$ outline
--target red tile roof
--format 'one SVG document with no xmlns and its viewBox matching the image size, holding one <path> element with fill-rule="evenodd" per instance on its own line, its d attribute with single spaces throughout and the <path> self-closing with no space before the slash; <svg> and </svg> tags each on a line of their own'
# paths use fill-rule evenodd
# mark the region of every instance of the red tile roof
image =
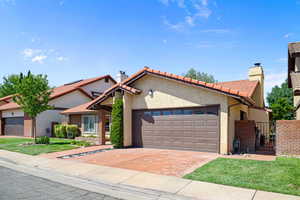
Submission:
<svg viewBox="0 0 300 200">
<path fill-rule="evenodd" d="M 114 91 L 118 89 L 119 89 L 123 90 L 132 94 L 137 94 L 141 93 L 141 90 L 140 90 L 120 83 L 116 84 L 110 88 L 106 90 L 103 94 L 98 97 L 90 102 L 74 107 L 66 110 L 60 113 L 65 114 L 85 112 L 89 112 L 94 111 L 88 108 L 95 103 L 105 99 L 108 96 Z"/>
<path fill-rule="evenodd" d="M 246 94 L 248 97 L 252 97 L 253 94 L 256 88 L 259 84 L 259 81 L 242 80 L 238 80 L 238 81 L 218 82 L 217 84 L 222 86 L 223 87 L 234 89 L 238 91 L 240 91 Z"/>
<path fill-rule="evenodd" d="M 0 101 L 9 102 L 9 101 L 13 96 L 14 95 L 10 95 L 0 98 Z"/>
<path fill-rule="evenodd" d="M 146 74 L 152 74 L 175 80 L 194 85 L 199 86 L 219 92 L 238 98 L 246 102 L 251 105 L 255 103 L 251 97 L 258 83 L 255 81 L 241 81 L 238 83 L 248 85 L 245 88 L 241 87 L 237 87 L 238 84 L 233 81 L 229 84 L 231 82 L 215 83 L 208 83 L 177 75 L 148 68 L 149 67 L 144 67 L 144 68 L 118 84 L 116 84 L 107 90 L 100 96 L 88 103 L 84 104 L 82 108 L 81 106 L 74 107 L 77 109 L 70 110 L 73 108 L 61 112 L 64 114 L 75 112 L 83 112 L 87 110 L 90 111 L 91 107 L 95 104 L 101 102 L 107 97 L 117 88 L 124 88 L 128 87 L 133 91 L 138 89 L 127 86 L 131 83 Z M 227 87 L 224 85 L 233 86 L 231 87 Z"/>
<path fill-rule="evenodd" d="M 52 100 L 59 97 L 77 90 L 84 94 L 90 98 L 93 99 L 93 97 L 82 89 L 81 87 L 103 79 L 106 78 L 107 78 L 116 83 L 116 81 L 109 75 L 104 75 L 106 76 L 101 76 L 93 78 L 86 79 L 73 83 L 60 86 L 53 89 L 51 95 L 50 94 L 50 99 Z M 1 106 L 0 105 L 0 110 L 6 110 L 19 108 L 21 107 L 17 104 L 13 102 L 10 102 Z M 6 100 L 11 98 L 12 96 L 12 95 L 1 98 L 0 100 Z"/>
</svg>

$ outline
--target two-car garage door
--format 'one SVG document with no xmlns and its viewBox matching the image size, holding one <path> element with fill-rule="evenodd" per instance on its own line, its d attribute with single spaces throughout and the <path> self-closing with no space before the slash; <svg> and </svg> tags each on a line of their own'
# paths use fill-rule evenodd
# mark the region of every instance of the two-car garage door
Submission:
<svg viewBox="0 0 300 200">
<path fill-rule="evenodd" d="M 209 106 L 208 107 L 186 108 L 167 109 L 139 110 L 133 111 L 133 146 L 137 147 L 160 148 L 186 150 L 214 152 L 219 153 L 219 106 Z"/>
</svg>

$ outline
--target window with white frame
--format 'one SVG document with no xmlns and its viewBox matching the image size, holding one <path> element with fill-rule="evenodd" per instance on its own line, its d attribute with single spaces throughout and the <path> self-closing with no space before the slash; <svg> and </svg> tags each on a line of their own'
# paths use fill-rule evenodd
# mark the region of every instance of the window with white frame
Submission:
<svg viewBox="0 0 300 200">
<path fill-rule="evenodd" d="M 83 115 L 82 118 L 83 133 L 86 134 L 96 134 L 97 132 L 97 116 L 95 115 Z"/>
</svg>

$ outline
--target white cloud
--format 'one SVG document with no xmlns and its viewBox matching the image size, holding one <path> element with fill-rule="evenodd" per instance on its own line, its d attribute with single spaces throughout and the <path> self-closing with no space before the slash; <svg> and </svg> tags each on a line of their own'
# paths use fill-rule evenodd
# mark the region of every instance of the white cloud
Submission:
<svg viewBox="0 0 300 200">
<path fill-rule="evenodd" d="M 48 57 L 44 55 L 37 55 L 39 56 L 35 56 L 30 60 L 33 62 L 39 63 L 40 64 L 44 63 L 44 60 Z"/>
<path fill-rule="evenodd" d="M 166 6 L 170 5 L 169 4 L 169 0 L 160 0 L 158 1 Z"/>
<path fill-rule="evenodd" d="M 184 25 L 182 23 L 178 23 L 174 24 L 170 23 L 164 16 L 163 22 L 168 28 L 174 30 L 178 32 L 180 32 L 184 30 Z"/>
<path fill-rule="evenodd" d="M 24 49 L 21 53 L 23 54 L 24 58 L 30 58 L 37 54 L 41 53 L 43 51 L 39 49 L 35 49 L 28 48 Z"/>
<path fill-rule="evenodd" d="M 56 58 L 58 61 L 65 61 L 69 58 L 62 56 L 60 56 Z"/>
<path fill-rule="evenodd" d="M 59 61 L 62 61 L 67 59 L 66 57 L 60 56 L 56 50 L 54 49 L 37 49 L 27 48 L 22 51 L 21 52 L 25 60 L 30 61 L 34 63 L 38 63 L 40 64 L 44 63 L 45 59 L 49 58 L 51 55 L 51 57 L 56 56 Z"/>
<path fill-rule="evenodd" d="M 288 38 L 294 35 L 293 33 L 287 33 L 282 37 L 287 38 Z"/>
<path fill-rule="evenodd" d="M 185 22 L 189 25 L 192 26 L 196 25 L 194 23 L 194 18 L 190 16 L 186 16 L 185 18 Z"/>
<path fill-rule="evenodd" d="M 176 4 L 177 6 L 185 12 L 185 16 L 183 20 L 178 22 L 174 24 L 164 22 L 164 24 L 171 28 L 175 30 L 180 30 L 184 28 L 191 27 L 195 26 L 197 21 L 201 18 L 208 19 L 212 13 L 212 11 L 209 7 L 209 1 L 207 0 L 159 0 L 159 2 L 166 6 L 168 6 L 172 3 Z"/>
<path fill-rule="evenodd" d="M 224 33 L 228 33 L 232 32 L 228 29 L 205 29 L 207 30 L 203 30 L 200 32 L 207 33 L 216 33 L 218 34 L 221 33 L 219 34 Z"/>
<path fill-rule="evenodd" d="M 272 88 L 277 85 L 281 85 L 287 78 L 287 72 L 281 72 L 277 73 L 271 72 L 273 73 L 266 73 L 265 76 L 265 92 L 266 94 L 271 91 Z"/>
<path fill-rule="evenodd" d="M 207 18 L 212 14 L 212 12 L 207 6 L 207 1 L 204 5 L 203 3 L 199 4 L 195 3 L 194 6 L 195 7 L 197 11 L 195 15 L 196 16 Z"/>
</svg>

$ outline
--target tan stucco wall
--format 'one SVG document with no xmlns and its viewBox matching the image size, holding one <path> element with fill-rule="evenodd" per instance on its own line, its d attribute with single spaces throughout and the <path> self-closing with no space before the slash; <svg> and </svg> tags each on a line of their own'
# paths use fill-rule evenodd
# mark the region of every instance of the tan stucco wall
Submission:
<svg viewBox="0 0 300 200">
<path fill-rule="evenodd" d="M 16 117 L 24 117 L 24 112 L 20 109 L 12 109 L 14 110 L 10 110 L 2 111 L 2 116 L 3 118 Z"/>
<path fill-rule="evenodd" d="M 104 79 L 97 81 L 93 83 L 83 86 L 82 89 L 83 89 L 88 93 L 91 95 L 92 95 L 91 91 L 102 93 L 109 88 L 114 85 L 114 82 L 111 81 L 111 79 L 108 79 L 108 82 L 105 82 L 105 79 Z"/>
<path fill-rule="evenodd" d="M 228 99 L 226 96 L 219 93 L 210 91 L 206 89 L 183 84 L 179 82 L 149 75 L 142 78 L 134 83 L 133 87 L 143 90 L 141 94 L 132 96 L 132 102 L 131 100 L 132 109 L 144 109 L 165 108 L 186 107 L 190 107 L 203 106 L 215 104 L 220 105 L 220 153 L 225 154 L 229 152 L 227 152 L 228 140 L 228 114 L 227 116 L 228 107 L 227 103 Z M 124 117 L 124 125 L 126 124 L 131 126 L 131 117 Z M 151 88 L 153 91 L 153 96 L 148 95 Z M 129 132 L 124 132 L 125 137 L 128 133 Z M 126 108 L 127 104 L 125 101 L 124 105 Z"/>
<path fill-rule="evenodd" d="M 300 102 L 300 96 L 294 96 L 294 107 L 296 107 Z M 296 120 L 300 120 L 300 107 L 296 112 Z"/>
<path fill-rule="evenodd" d="M 249 120 L 255 120 L 257 122 L 269 122 L 269 113 L 266 111 L 262 109 L 253 108 L 249 108 Z"/>
<path fill-rule="evenodd" d="M 89 98 L 81 92 L 77 91 L 72 92 L 57 98 L 50 101 L 49 104 L 50 105 L 54 107 L 67 108 L 71 108 L 82 104 L 91 101 L 91 99 Z"/>
<path fill-rule="evenodd" d="M 230 97 L 228 97 L 229 109 L 229 121 L 228 138 L 228 146 L 229 152 L 231 152 L 233 148 L 233 142 L 235 134 L 235 122 L 236 120 L 240 120 L 240 111 L 244 111 L 247 115 L 247 117 L 249 117 L 248 108 L 249 107 L 245 105 L 240 103 L 236 100 Z"/>
</svg>

